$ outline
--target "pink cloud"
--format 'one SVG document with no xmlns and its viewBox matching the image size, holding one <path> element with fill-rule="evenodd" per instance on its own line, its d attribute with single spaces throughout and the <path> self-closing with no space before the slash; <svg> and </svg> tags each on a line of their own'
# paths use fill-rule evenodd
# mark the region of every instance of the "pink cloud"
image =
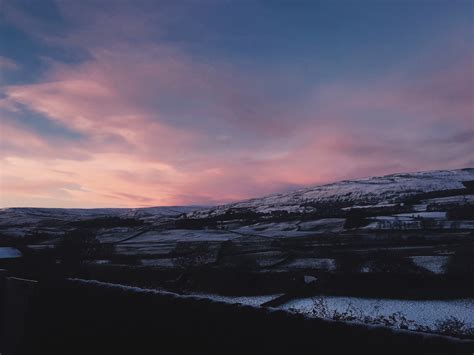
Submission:
<svg viewBox="0 0 474 355">
<path fill-rule="evenodd" d="M 275 192 L 294 187 L 396 171 L 460 167 L 469 162 L 468 156 L 474 149 L 472 140 L 461 140 L 459 134 L 472 127 L 472 67 L 467 63 L 450 62 L 447 66 L 408 77 L 398 74 L 382 76 L 371 83 L 356 81 L 337 82 L 309 89 L 294 100 L 283 100 L 272 93 L 286 91 L 287 77 L 263 70 L 256 76 L 240 68 L 217 60 L 207 62 L 191 55 L 179 46 L 150 40 L 148 16 L 143 19 L 131 7 L 107 16 L 89 12 L 83 2 L 59 2 L 62 13 L 79 29 L 56 37 L 46 36 L 35 21 L 20 14 L 9 13 L 28 32 L 39 27 L 38 39 L 61 46 L 74 46 L 88 53 L 87 59 L 79 63 L 60 63 L 49 61 L 49 69 L 38 83 L 6 86 L 0 106 L 12 116 L 2 121 L 2 178 L 7 195 L 2 204 L 44 204 L 71 207 L 166 205 L 226 202 Z M 77 140 L 43 135 L 25 124 L 14 122 L 14 112 L 24 107 L 77 134 Z M 132 43 L 137 36 L 143 39 L 138 43 Z M 127 28 L 115 34 L 115 28 Z"/>
<path fill-rule="evenodd" d="M 89 156 L 90 152 L 82 147 L 71 144 L 68 140 L 60 138 L 47 138 L 24 126 L 11 120 L 7 120 L 4 116 L 1 123 L 1 144 L 0 157 L 8 158 L 10 156 L 16 156 L 27 157 L 37 159 L 47 159 L 56 158 L 80 160 L 84 160 Z M 58 150 L 58 146 L 63 148 Z"/>
</svg>

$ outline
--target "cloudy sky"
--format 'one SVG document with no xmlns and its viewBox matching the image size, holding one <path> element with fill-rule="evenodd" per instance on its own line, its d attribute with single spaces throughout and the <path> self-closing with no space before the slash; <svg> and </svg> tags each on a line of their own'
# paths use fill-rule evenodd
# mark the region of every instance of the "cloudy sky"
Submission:
<svg viewBox="0 0 474 355">
<path fill-rule="evenodd" d="M 258 196 L 343 179 L 407 171 L 474 167 L 473 68 L 474 2 L 470 0 L 385 0 L 265 1 L 251 0 L 99 1 L 1 0 L 0 4 L 0 117 L 1 206 L 94 207 L 131 207 L 157 205 L 212 204 Z"/>
</svg>

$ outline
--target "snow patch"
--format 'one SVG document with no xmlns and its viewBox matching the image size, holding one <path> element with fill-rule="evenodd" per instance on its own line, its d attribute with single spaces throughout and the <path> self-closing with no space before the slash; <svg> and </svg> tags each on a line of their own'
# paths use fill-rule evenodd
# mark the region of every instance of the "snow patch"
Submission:
<svg viewBox="0 0 474 355">
<path fill-rule="evenodd" d="M 10 247 L 0 247 L 0 259 L 9 259 L 22 257 L 22 254 L 18 249 Z"/>
<path fill-rule="evenodd" d="M 409 300 L 387 299 L 375 299 L 351 297 L 343 297 L 329 296 L 323 298 L 327 306 L 330 313 L 335 311 L 344 312 L 350 305 L 362 311 L 364 315 L 369 315 L 373 316 L 380 315 L 388 316 L 399 311 L 409 319 L 414 320 L 417 324 L 433 327 L 436 321 L 446 319 L 453 316 L 469 324 L 474 325 L 474 299 L 440 300 Z M 318 298 L 303 298 L 293 300 L 281 306 L 281 308 L 287 310 L 292 309 L 305 314 L 310 315 L 315 302 Z"/>
<path fill-rule="evenodd" d="M 449 259 L 449 256 L 415 256 L 410 258 L 416 265 L 429 271 L 437 274 L 441 274 L 445 271 L 445 267 Z"/>
</svg>

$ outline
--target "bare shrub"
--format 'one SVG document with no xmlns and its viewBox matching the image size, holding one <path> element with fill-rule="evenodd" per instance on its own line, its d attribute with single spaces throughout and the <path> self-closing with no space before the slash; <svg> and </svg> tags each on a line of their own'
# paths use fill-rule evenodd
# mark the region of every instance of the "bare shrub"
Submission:
<svg viewBox="0 0 474 355">
<path fill-rule="evenodd" d="M 313 300 L 313 306 L 309 312 L 310 316 L 321 318 L 330 319 L 337 321 L 353 321 L 373 325 L 377 325 L 399 329 L 410 330 L 422 332 L 433 333 L 464 338 L 474 338 L 474 328 L 469 324 L 464 321 L 452 316 L 446 319 L 436 321 L 434 327 L 420 324 L 413 320 L 408 319 L 402 312 L 397 312 L 387 315 L 380 314 L 379 306 L 375 305 L 370 315 L 350 303 L 347 305 L 346 309 L 342 311 L 330 309 L 326 300 L 324 297 L 319 297 Z M 288 310 L 295 313 L 301 312 L 294 308 Z"/>
<path fill-rule="evenodd" d="M 446 319 L 436 321 L 434 331 L 441 334 L 446 335 L 453 336 L 474 337 L 474 329 L 469 324 L 452 316 Z"/>
<path fill-rule="evenodd" d="M 216 257 L 215 252 L 212 251 L 208 242 L 193 243 L 183 242 L 179 242 L 174 249 L 171 254 L 175 266 L 182 269 L 198 268 L 209 264 L 215 261 Z"/>
</svg>

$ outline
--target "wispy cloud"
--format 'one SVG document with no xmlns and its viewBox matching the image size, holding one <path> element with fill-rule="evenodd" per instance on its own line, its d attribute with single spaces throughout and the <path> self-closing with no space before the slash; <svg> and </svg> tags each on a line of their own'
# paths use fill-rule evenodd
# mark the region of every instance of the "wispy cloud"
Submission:
<svg viewBox="0 0 474 355">
<path fill-rule="evenodd" d="M 158 12 L 147 11 L 147 5 L 117 2 L 105 10 L 90 6 L 90 2 L 58 2 L 56 9 L 68 27 L 60 35 L 43 21 L 16 8 L 10 10 L 8 20 L 41 43 L 63 50 L 83 53 L 79 60 L 65 61 L 43 57 L 48 69 L 38 79 L 25 83 L 4 86 L 0 106 L 3 115 L 1 152 L 3 205 L 122 206 L 216 203 L 245 198 L 338 179 L 409 170 L 462 167 L 470 163 L 469 153 L 474 150 L 473 141 L 466 137 L 466 132 L 472 131 L 473 97 L 472 53 L 460 47 L 461 58 L 448 57 L 441 66 L 424 67 L 418 63 L 384 72 L 367 81 L 355 78 L 300 84 L 304 89 L 297 93 L 290 92 L 296 83 L 289 81 L 290 72 L 276 72 L 263 66 L 256 68 L 238 64 L 216 56 L 202 56 L 182 42 L 170 40 L 166 24 L 173 19 Z M 35 113 L 44 120 L 76 135 L 74 139 L 60 133 L 47 135 L 29 120 L 17 120 L 23 107 Z M 0 66 L 14 70 L 17 64 L 0 57 Z M 429 59 L 433 53 L 420 51 L 417 56 Z M 179 19 L 179 9 L 169 10 Z"/>
<path fill-rule="evenodd" d="M 11 70 L 15 70 L 19 69 L 20 66 L 14 61 L 11 59 L 1 56 L 0 57 L 0 73 L 1 75 L 1 71 L 5 70 L 6 71 Z"/>
</svg>

